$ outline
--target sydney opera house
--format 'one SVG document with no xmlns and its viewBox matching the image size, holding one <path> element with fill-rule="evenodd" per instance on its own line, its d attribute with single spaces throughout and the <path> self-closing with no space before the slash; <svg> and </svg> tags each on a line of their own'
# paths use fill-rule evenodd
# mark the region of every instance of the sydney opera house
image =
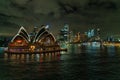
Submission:
<svg viewBox="0 0 120 80">
<path fill-rule="evenodd" d="M 28 33 L 24 27 L 21 27 L 18 32 L 13 38 L 9 44 L 8 47 L 8 52 L 11 53 L 46 53 L 55 52 L 59 52 L 67 49 L 61 49 L 60 46 L 56 40 L 54 36 L 50 31 L 49 33 L 49 30 L 47 26 L 43 26 L 38 30 L 40 31 L 36 31 L 34 28 L 34 31 L 30 34 L 28 34 Z"/>
</svg>

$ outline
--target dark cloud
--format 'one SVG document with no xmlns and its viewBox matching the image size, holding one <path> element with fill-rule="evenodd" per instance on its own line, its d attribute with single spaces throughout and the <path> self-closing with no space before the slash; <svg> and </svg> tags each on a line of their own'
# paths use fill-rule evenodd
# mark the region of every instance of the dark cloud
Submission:
<svg viewBox="0 0 120 80">
<path fill-rule="evenodd" d="M 103 0 L 89 0 L 87 4 L 86 5 L 86 9 L 95 9 L 104 10 L 104 9 L 108 11 L 109 10 L 116 10 L 117 8 L 117 6 L 115 2 L 106 0 L 102 1 Z"/>
<path fill-rule="evenodd" d="M 0 0 L 0 27 L 2 31 L 2 32 L 6 33 L 6 30 L 4 29 L 8 28 L 9 31 L 12 31 L 12 29 L 16 30 L 22 25 L 26 27 L 27 29 L 31 30 L 33 26 L 40 26 L 43 24 L 50 24 L 53 32 L 57 33 L 58 30 L 63 27 L 64 23 L 68 23 L 70 25 L 71 29 L 75 31 L 79 31 L 83 32 L 89 29 L 89 28 L 93 28 L 93 25 L 97 25 L 97 27 L 100 26 L 104 33 L 105 31 L 110 33 L 115 32 L 113 33 L 119 32 L 119 28 L 118 30 L 120 23 L 119 25 L 120 15 L 120 7 L 119 5 L 120 1 L 118 0 L 43 0 L 45 1 L 41 0 Z M 115 31 L 111 31 L 111 29 L 113 30 Z M 16 27 L 16 28 L 13 27 L 17 26 Z M 13 31 L 12 33 L 14 33 Z"/>
</svg>

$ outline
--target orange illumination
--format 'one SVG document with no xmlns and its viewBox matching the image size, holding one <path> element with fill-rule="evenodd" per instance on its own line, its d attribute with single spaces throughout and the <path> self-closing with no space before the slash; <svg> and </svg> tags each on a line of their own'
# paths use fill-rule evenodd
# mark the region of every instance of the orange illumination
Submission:
<svg viewBox="0 0 120 80">
<path fill-rule="evenodd" d="M 34 45 L 31 45 L 30 48 L 31 51 L 34 51 L 35 47 Z"/>
<path fill-rule="evenodd" d="M 23 41 L 21 40 L 17 40 L 18 43 L 21 43 Z"/>
</svg>

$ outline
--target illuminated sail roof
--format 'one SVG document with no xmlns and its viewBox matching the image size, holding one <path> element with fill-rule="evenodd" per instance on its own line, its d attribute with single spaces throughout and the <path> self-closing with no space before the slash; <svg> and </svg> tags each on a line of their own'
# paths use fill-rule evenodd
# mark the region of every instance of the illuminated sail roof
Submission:
<svg viewBox="0 0 120 80">
<path fill-rule="evenodd" d="M 42 26 L 38 33 L 36 35 L 34 39 L 34 42 L 36 42 L 36 40 L 39 36 L 40 35 L 45 31 L 46 31 L 46 30 L 45 26 Z"/>
<path fill-rule="evenodd" d="M 41 39 L 48 36 L 52 38 L 52 40 L 56 41 L 55 36 L 54 38 L 53 34 L 48 31 L 48 26 L 42 26 L 36 35 L 34 36 L 33 43 L 36 42 L 37 42 Z M 16 37 L 20 36 L 24 39 L 26 39 L 24 40 L 28 43 L 31 42 L 30 35 L 29 35 L 24 27 L 21 27 L 18 32 L 13 38 L 11 41 L 12 43 L 16 38 Z"/>
<path fill-rule="evenodd" d="M 18 32 L 13 38 L 11 41 L 12 43 L 16 37 L 19 36 L 23 37 L 27 42 L 30 42 L 30 38 L 27 32 L 24 27 L 21 27 Z"/>
</svg>

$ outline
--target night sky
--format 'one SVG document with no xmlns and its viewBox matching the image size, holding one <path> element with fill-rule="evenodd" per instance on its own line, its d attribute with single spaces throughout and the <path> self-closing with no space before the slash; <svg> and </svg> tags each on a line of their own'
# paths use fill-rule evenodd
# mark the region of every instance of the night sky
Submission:
<svg viewBox="0 0 120 80">
<path fill-rule="evenodd" d="M 0 35 L 15 35 L 20 27 L 20 26 L 24 26 L 27 30 L 29 33 L 33 28 L 34 26 L 41 27 L 41 25 L 50 25 L 50 30 L 54 33 L 52 34 L 57 34 L 60 28 L 61 28 L 65 25 L 63 24 L 69 24 L 71 30 L 75 33 L 79 31 L 79 32 L 84 33 L 82 32 L 89 30 L 87 29 L 98 28 L 98 26 L 101 30 L 101 34 L 104 34 L 104 36 L 113 34 L 118 36 L 120 33 L 120 0 L 0 0 Z"/>
</svg>

